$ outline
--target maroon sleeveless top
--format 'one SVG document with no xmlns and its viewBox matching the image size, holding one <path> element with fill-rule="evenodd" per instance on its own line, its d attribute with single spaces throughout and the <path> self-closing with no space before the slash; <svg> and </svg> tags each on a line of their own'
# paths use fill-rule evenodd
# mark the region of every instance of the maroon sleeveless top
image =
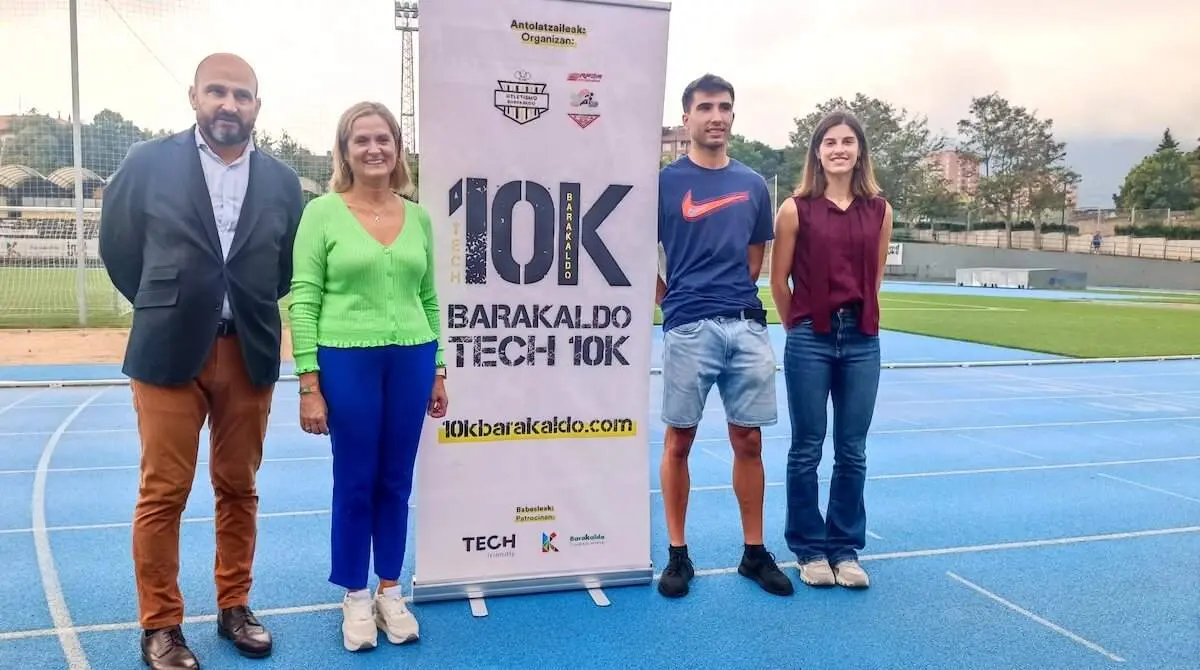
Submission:
<svg viewBox="0 0 1200 670">
<path fill-rule="evenodd" d="M 887 204 L 882 197 L 866 198 L 856 197 L 845 211 L 823 196 L 815 197 L 793 197 L 800 218 L 792 264 L 790 270 L 793 286 L 787 327 L 791 328 L 805 318 L 812 318 L 814 332 L 829 333 L 832 312 L 848 306 L 858 309 L 858 329 L 866 335 L 877 335 L 879 330 L 879 304 L 875 288 L 879 278 L 880 237 Z"/>
</svg>

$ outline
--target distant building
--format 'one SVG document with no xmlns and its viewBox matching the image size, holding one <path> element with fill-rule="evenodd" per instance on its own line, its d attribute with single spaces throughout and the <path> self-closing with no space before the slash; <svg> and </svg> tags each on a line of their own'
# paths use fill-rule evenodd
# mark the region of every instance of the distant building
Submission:
<svg viewBox="0 0 1200 670">
<path fill-rule="evenodd" d="M 934 152 L 930 157 L 931 166 L 935 173 L 943 178 L 949 191 L 969 199 L 974 198 L 978 191 L 981 161 L 963 152 L 951 149 Z"/>
<path fill-rule="evenodd" d="M 662 127 L 661 156 L 664 162 L 669 162 L 687 154 L 690 147 L 690 138 L 684 126 Z"/>
</svg>

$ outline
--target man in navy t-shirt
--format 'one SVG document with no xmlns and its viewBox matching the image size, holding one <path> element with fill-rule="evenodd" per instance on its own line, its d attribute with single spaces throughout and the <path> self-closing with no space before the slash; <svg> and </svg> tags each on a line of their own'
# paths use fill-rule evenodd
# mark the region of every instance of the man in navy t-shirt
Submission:
<svg viewBox="0 0 1200 670">
<path fill-rule="evenodd" d="M 707 74 L 688 85 L 683 94 L 683 121 L 691 140 L 689 153 L 660 171 L 658 233 L 661 253 L 658 297 L 664 317 L 663 374 L 664 391 L 662 417 L 667 426 L 660 476 L 669 536 L 669 562 L 658 583 L 660 593 L 674 598 L 687 594 L 694 572 L 683 533 L 690 482 L 687 459 L 712 386 L 717 385 L 724 405 L 734 457 L 733 484 L 740 507 L 745 547 L 739 571 L 769 592 L 789 596 L 794 588 L 763 544 L 764 471 L 761 456 L 761 426 L 777 423 L 775 363 L 757 283 L 767 241 L 773 238 L 773 214 L 770 196 L 762 176 L 726 155 L 733 115 L 734 90 L 726 80 Z"/>
</svg>

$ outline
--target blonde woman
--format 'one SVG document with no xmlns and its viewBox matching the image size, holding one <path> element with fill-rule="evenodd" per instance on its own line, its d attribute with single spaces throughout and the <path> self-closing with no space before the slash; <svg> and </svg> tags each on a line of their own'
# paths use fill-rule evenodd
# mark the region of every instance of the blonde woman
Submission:
<svg viewBox="0 0 1200 670">
<path fill-rule="evenodd" d="M 419 624 L 406 606 L 398 583 L 406 547 L 409 504 L 416 456 L 425 415 L 444 417 L 447 405 L 430 217 L 423 207 L 401 196 L 412 188 L 397 121 L 385 106 L 364 101 L 345 111 L 338 124 L 330 192 L 313 200 L 304 211 L 296 238 L 290 311 L 293 354 L 299 380 L 301 428 L 308 433 L 331 436 L 333 468 L 330 581 L 345 589 L 342 626 L 345 649 L 356 651 L 376 647 L 379 629 L 396 645 L 418 638 Z M 373 596 L 367 589 L 372 553 L 379 586 Z"/>
</svg>

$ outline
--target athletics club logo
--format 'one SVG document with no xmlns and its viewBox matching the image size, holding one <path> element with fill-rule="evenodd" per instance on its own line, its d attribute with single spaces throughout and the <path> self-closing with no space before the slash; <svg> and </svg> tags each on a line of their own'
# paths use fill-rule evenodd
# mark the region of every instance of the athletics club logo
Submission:
<svg viewBox="0 0 1200 670">
<path fill-rule="evenodd" d="M 494 92 L 494 106 L 507 118 L 518 124 L 523 125 L 540 118 L 549 110 L 549 95 L 545 92 L 546 83 L 532 83 L 530 73 L 523 71 L 516 71 L 512 80 L 498 80 L 498 87 Z"/>
<path fill-rule="evenodd" d="M 595 91 L 585 88 L 572 95 L 569 103 L 574 111 L 567 114 L 580 128 L 586 128 L 601 116 L 596 110 L 599 105 Z"/>
</svg>

